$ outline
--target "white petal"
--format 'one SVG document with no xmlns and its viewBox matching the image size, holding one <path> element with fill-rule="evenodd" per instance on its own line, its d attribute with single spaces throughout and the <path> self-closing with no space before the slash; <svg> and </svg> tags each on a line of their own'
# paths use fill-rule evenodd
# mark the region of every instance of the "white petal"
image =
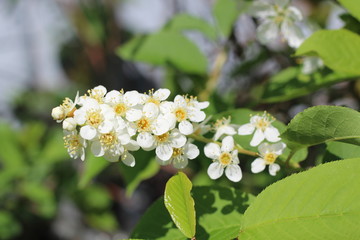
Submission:
<svg viewBox="0 0 360 240">
<path fill-rule="evenodd" d="M 231 152 L 232 160 L 233 163 L 235 164 L 239 164 L 238 152 L 239 151 L 235 150 Z"/>
<path fill-rule="evenodd" d="M 224 170 L 220 163 L 216 162 L 212 163 L 211 163 L 208 168 L 207 172 L 210 178 L 213 179 L 217 179 L 222 176 L 222 175 L 224 171 Z"/>
<path fill-rule="evenodd" d="M 173 111 L 175 107 L 173 102 L 171 102 L 165 101 L 167 102 L 162 102 L 159 107 L 161 112 L 164 114 L 167 114 L 173 112 Z"/>
<path fill-rule="evenodd" d="M 124 94 L 123 99 L 124 102 L 127 106 L 132 107 L 138 104 L 140 100 L 140 97 L 138 92 L 136 91 L 129 91 Z"/>
<path fill-rule="evenodd" d="M 130 135 L 127 133 L 121 133 L 123 134 L 118 134 L 118 138 L 121 144 L 124 145 L 128 144 L 130 141 Z"/>
<path fill-rule="evenodd" d="M 255 133 L 250 143 L 251 146 L 256 146 L 260 144 L 265 138 L 265 136 L 263 132 L 261 131 L 263 130 L 257 129 L 255 132 Z"/>
<path fill-rule="evenodd" d="M 281 26 L 281 32 L 283 36 L 288 42 L 288 44 L 290 47 L 297 48 L 301 45 L 304 40 L 304 36 L 301 29 L 292 22 L 290 21 L 284 21 Z"/>
<path fill-rule="evenodd" d="M 181 133 L 187 135 L 192 134 L 194 130 L 193 129 L 193 125 L 188 121 L 186 120 L 179 123 L 179 129 Z"/>
<path fill-rule="evenodd" d="M 100 93 L 101 96 L 104 96 L 106 94 L 107 90 L 104 86 L 100 85 L 92 89 L 95 90 Z"/>
<path fill-rule="evenodd" d="M 84 125 L 86 126 L 81 127 L 80 132 L 80 136 L 85 139 L 87 140 L 91 140 L 94 139 L 97 134 L 97 132 L 95 128 L 91 126 L 87 125 Z"/>
<path fill-rule="evenodd" d="M 279 137 L 280 133 L 279 133 L 278 129 L 272 126 L 270 126 L 266 128 L 264 134 L 266 139 L 271 142 L 276 142 L 282 140 Z"/>
<path fill-rule="evenodd" d="M 190 143 L 185 149 L 185 152 L 186 156 L 190 159 L 195 159 L 200 153 L 200 152 L 197 146 L 193 144 Z"/>
<path fill-rule="evenodd" d="M 156 160 L 158 164 L 162 166 L 166 166 L 166 165 L 170 164 L 171 160 L 172 159 L 165 161 L 161 160 L 160 158 L 156 157 Z"/>
<path fill-rule="evenodd" d="M 153 133 L 156 135 L 161 135 L 169 131 L 170 127 L 169 125 L 170 123 L 163 117 L 158 117 L 153 123 Z"/>
<path fill-rule="evenodd" d="M 201 122 L 205 120 L 206 116 L 206 114 L 202 111 L 199 110 L 195 108 L 188 108 L 188 118 L 193 122 Z"/>
<path fill-rule="evenodd" d="M 301 21 L 303 17 L 302 16 L 301 12 L 295 7 L 291 6 L 289 7 L 288 8 L 288 13 L 287 13 L 289 18 L 291 18 L 291 20 L 296 21 Z"/>
<path fill-rule="evenodd" d="M 270 146 L 270 144 L 266 142 L 262 143 L 258 146 L 258 148 L 260 155 L 264 155 L 269 152 L 270 148 L 269 144 Z"/>
<path fill-rule="evenodd" d="M 135 151 L 139 150 L 140 147 L 139 146 L 137 142 L 133 140 L 129 140 L 131 141 L 125 146 L 127 150 L 131 151 Z"/>
<path fill-rule="evenodd" d="M 133 167 L 135 166 L 135 160 L 134 156 L 130 153 L 129 152 L 125 152 L 121 159 L 124 163 L 125 164 L 128 166 Z"/>
<path fill-rule="evenodd" d="M 75 120 L 77 124 L 82 125 L 84 124 L 86 120 L 86 116 L 85 111 L 82 111 L 81 108 L 77 110 L 74 113 L 74 120 Z"/>
<path fill-rule="evenodd" d="M 227 166 L 225 170 L 225 174 L 229 180 L 233 181 L 234 182 L 239 182 L 242 178 L 242 172 L 240 166 L 232 164 L 228 166 Z"/>
<path fill-rule="evenodd" d="M 204 109 L 208 107 L 210 103 L 207 101 L 203 101 L 205 102 L 198 102 L 196 106 L 196 107 L 200 109 Z"/>
<path fill-rule="evenodd" d="M 207 157 L 211 159 L 215 159 L 219 157 L 221 153 L 220 146 L 218 144 L 214 143 L 208 143 L 204 148 L 204 152 L 206 156 Z"/>
<path fill-rule="evenodd" d="M 251 164 L 251 171 L 254 173 L 258 173 L 264 170 L 266 166 L 265 161 L 261 158 L 256 158 Z"/>
<path fill-rule="evenodd" d="M 146 103 L 143 108 L 143 112 L 144 116 L 148 117 L 148 118 L 152 119 L 157 117 L 159 113 L 159 109 L 158 106 L 153 103 L 149 102 L 151 103 Z"/>
<path fill-rule="evenodd" d="M 157 147 L 156 148 L 156 154 L 160 159 L 165 161 L 170 159 L 173 153 L 173 148 L 168 144 L 161 144 Z"/>
<path fill-rule="evenodd" d="M 234 148 L 234 140 L 232 136 L 227 136 L 222 140 L 222 144 L 221 149 L 223 152 L 229 152 L 233 150 Z"/>
<path fill-rule="evenodd" d="M 175 158 L 174 158 L 172 162 L 174 167 L 178 169 L 182 169 L 186 167 L 188 164 L 188 159 L 184 156 L 179 156 Z"/>
<path fill-rule="evenodd" d="M 130 109 L 126 112 L 126 119 L 131 122 L 137 121 L 138 120 L 142 117 L 142 113 L 141 110 L 132 108 Z"/>
<path fill-rule="evenodd" d="M 91 148 L 91 152 L 97 157 L 103 156 L 105 152 L 104 151 L 102 147 L 100 142 L 98 141 L 96 141 L 92 143 Z"/>
<path fill-rule="evenodd" d="M 104 158 L 110 162 L 117 162 L 119 159 L 120 155 L 115 155 L 109 154 L 108 152 L 104 154 Z"/>
<path fill-rule="evenodd" d="M 115 90 L 111 90 L 113 91 L 108 92 L 105 97 L 104 101 L 107 103 L 118 103 L 120 100 L 120 95 L 121 95 L 119 91 Z"/>
<path fill-rule="evenodd" d="M 180 95 L 177 95 L 174 99 L 174 103 L 176 106 L 177 107 L 186 107 L 187 103 L 184 97 Z"/>
<path fill-rule="evenodd" d="M 272 164 L 270 164 L 269 167 L 269 171 L 270 175 L 275 176 L 278 171 L 280 170 L 280 166 L 278 164 L 274 163 Z"/>
<path fill-rule="evenodd" d="M 282 154 L 284 149 L 286 148 L 286 144 L 282 142 L 277 142 L 279 143 L 272 144 L 272 150 L 276 155 L 280 155 Z"/>
<path fill-rule="evenodd" d="M 141 132 L 143 133 L 139 133 L 139 135 L 137 137 L 137 143 L 143 148 L 151 148 L 154 144 L 155 140 L 153 135 L 147 132 Z"/>
<path fill-rule="evenodd" d="M 277 38 L 279 34 L 279 30 L 277 24 L 271 21 L 266 21 L 259 26 L 257 30 L 257 36 L 259 40 L 262 44 L 265 44 L 276 39 Z"/>
<path fill-rule="evenodd" d="M 158 90 L 154 92 L 153 97 L 157 99 L 162 101 L 167 99 L 169 97 L 170 93 L 171 93 L 169 89 L 161 88 L 159 89 Z"/>
<path fill-rule="evenodd" d="M 102 134 L 108 133 L 113 130 L 114 126 L 114 122 L 112 121 L 103 121 L 99 126 L 98 128 L 100 133 L 104 133 Z"/>
<path fill-rule="evenodd" d="M 247 124 L 245 124 L 239 127 L 238 132 L 239 135 L 249 135 L 253 133 L 255 129 L 255 126 L 253 124 L 249 123 Z"/>
<path fill-rule="evenodd" d="M 175 148 L 179 148 L 184 146 L 187 140 L 187 138 L 179 132 L 174 132 L 172 133 L 171 134 L 171 146 Z"/>
</svg>

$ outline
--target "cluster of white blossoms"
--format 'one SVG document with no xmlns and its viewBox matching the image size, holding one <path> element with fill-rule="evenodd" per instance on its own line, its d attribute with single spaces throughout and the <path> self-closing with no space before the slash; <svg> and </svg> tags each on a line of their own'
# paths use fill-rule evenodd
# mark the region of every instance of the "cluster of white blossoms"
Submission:
<svg viewBox="0 0 360 240">
<path fill-rule="evenodd" d="M 93 154 L 98 157 L 103 157 L 112 162 L 121 159 L 127 166 L 135 166 L 135 157 L 130 153 L 141 148 L 146 151 L 155 150 L 157 160 L 161 165 L 172 164 L 178 168 L 184 168 L 187 164 L 189 159 L 194 159 L 200 154 L 196 145 L 192 144 L 187 135 L 191 134 L 199 127 L 199 123 L 205 120 L 206 114 L 201 110 L 208 106 L 209 102 L 200 102 L 194 97 L 176 96 L 174 101 L 166 101 L 170 94 L 169 89 L 161 89 L 144 94 L 134 91 L 127 92 L 114 90 L 109 92 L 102 86 L 98 86 L 88 91 L 86 95 L 80 97 L 76 96 L 75 101 L 66 98 L 62 104 L 52 110 L 52 117 L 63 125 L 65 146 L 71 157 L 85 159 L 85 148 L 89 146 Z"/>
<path fill-rule="evenodd" d="M 167 100 L 170 94 L 169 89 L 160 89 L 146 93 L 141 93 L 134 91 L 113 90 L 108 92 L 104 86 L 97 86 L 82 96 L 77 95 L 74 101 L 66 97 L 61 105 L 52 109 L 52 118 L 63 125 L 64 135 L 64 142 L 69 154 L 73 158 L 85 159 L 86 148 L 89 147 L 92 153 L 97 157 L 103 157 L 109 161 L 113 162 L 121 160 L 125 164 L 131 167 L 135 166 L 135 158 L 131 152 L 141 149 L 148 151 L 155 150 L 156 160 L 161 166 L 170 164 L 179 169 L 186 167 L 189 161 L 199 156 L 200 152 L 197 146 L 192 143 L 194 139 L 208 142 L 204 149 L 205 155 L 213 161 L 210 165 L 207 172 L 211 179 L 220 178 L 224 172 L 228 179 L 234 182 L 240 181 L 242 177 L 242 171 L 239 165 L 238 155 L 243 149 L 235 143 L 233 136 L 237 134 L 244 135 L 255 133 L 249 145 L 254 146 L 259 146 L 259 153 L 254 153 L 257 157 L 250 167 L 253 173 L 261 172 L 268 164 L 270 174 L 274 176 L 281 167 L 274 162 L 286 146 L 280 142 L 279 131 L 271 125 L 274 120 L 270 115 L 252 116 L 249 123 L 241 126 L 231 124 L 231 118 L 223 118 L 215 122 L 213 129 L 215 133 L 212 139 L 202 137 L 210 131 L 210 126 L 206 124 L 208 120 L 203 110 L 209 106 L 208 102 L 199 102 L 197 98 L 177 95 L 172 102 Z M 276 144 L 261 143 L 266 140 Z"/>
</svg>

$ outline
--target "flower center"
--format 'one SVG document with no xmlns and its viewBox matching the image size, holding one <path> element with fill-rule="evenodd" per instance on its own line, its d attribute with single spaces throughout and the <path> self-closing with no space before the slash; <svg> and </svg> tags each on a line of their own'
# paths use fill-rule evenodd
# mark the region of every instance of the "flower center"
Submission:
<svg viewBox="0 0 360 240">
<path fill-rule="evenodd" d="M 148 118 L 144 117 L 142 118 L 141 119 L 137 121 L 137 129 L 140 131 L 149 131 L 151 126 L 150 120 Z"/>
<path fill-rule="evenodd" d="M 154 97 L 151 96 L 147 101 L 149 103 L 154 103 L 156 105 L 160 105 L 160 101 L 159 100 L 154 98 Z"/>
<path fill-rule="evenodd" d="M 173 148 L 173 152 L 172 157 L 174 157 L 174 158 L 179 156 L 183 154 L 183 149 L 181 148 Z"/>
<path fill-rule="evenodd" d="M 82 147 L 82 145 L 81 143 L 78 135 L 74 135 L 70 134 L 63 137 L 64 141 L 64 147 L 68 149 L 70 154 L 75 154 L 78 150 L 78 149 Z"/>
<path fill-rule="evenodd" d="M 92 112 L 88 112 L 87 117 L 87 124 L 92 126 L 95 127 L 99 126 L 102 121 L 102 117 L 101 114 L 97 111 L 90 111 Z"/>
<path fill-rule="evenodd" d="M 167 131 L 166 133 L 165 133 L 161 135 L 155 135 L 155 138 L 158 143 L 162 143 L 167 142 L 170 135 Z"/>
<path fill-rule="evenodd" d="M 270 122 L 265 119 L 259 119 L 256 123 L 256 128 L 261 129 L 262 131 L 266 131 L 265 130 L 270 124 Z"/>
<path fill-rule="evenodd" d="M 219 156 L 219 160 L 222 165 L 226 166 L 230 164 L 232 160 L 232 155 L 231 157 L 230 153 L 225 152 L 223 153 Z"/>
<path fill-rule="evenodd" d="M 264 157 L 264 159 L 266 163 L 266 164 L 270 164 L 274 163 L 277 157 L 277 155 L 273 153 L 266 153 Z"/>
<path fill-rule="evenodd" d="M 115 104 L 114 110 L 116 114 L 122 116 L 126 113 L 127 109 L 127 108 L 124 103 L 120 103 L 116 105 Z"/>
<path fill-rule="evenodd" d="M 101 145 L 105 147 L 106 148 L 113 148 L 116 143 L 117 143 L 117 139 L 114 133 L 112 131 L 111 133 L 103 134 L 100 136 L 100 141 Z"/>
<path fill-rule="evenodd" d="M 179 108 L 175 111 L 175 115 L 176 117 L 178 122 L 184 121 L 187 117 L 187 113 L 185 109 L 183 108 Z"/>
</svg>

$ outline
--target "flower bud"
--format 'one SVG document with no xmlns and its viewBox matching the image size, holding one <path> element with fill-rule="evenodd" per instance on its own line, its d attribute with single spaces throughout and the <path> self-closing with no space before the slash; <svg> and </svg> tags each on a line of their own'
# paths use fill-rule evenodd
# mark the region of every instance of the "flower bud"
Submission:
<svg viewBox="0 0 360 240">
<path fill-rule="evenodd" d="M 63 129 L 65 130 L 72 131 L 76 129 L 77 124 L 75 120 L 73 119 L 75 118 L 66 118 L 63 122 Z"/>
<path fill-rule="evenodd" d="M 54 120 L 63 120 L 65 116 L 65 115 L 64 111 L 62 107 L 58 106 L 59 107 L 56 107 L 52 109 L 52 113 L 51 114 Z"/>
</svg>

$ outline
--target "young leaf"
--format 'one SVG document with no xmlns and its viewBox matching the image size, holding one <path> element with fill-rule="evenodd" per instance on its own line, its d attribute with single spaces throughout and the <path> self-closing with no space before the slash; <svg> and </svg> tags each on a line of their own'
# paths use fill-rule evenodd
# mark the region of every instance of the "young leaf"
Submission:
<svg viewBox="0 0 360 240">
<path fill-rule="evenodd" d="M 338 30 L 320 30 L 311 35 L 308 39 L 306 39 L 296 52 L 295 56 L 308 55 L 315 55 L 321 57 L 325 64 L 330 68 L 336 71 L 352 74 L 360 75 L 360 37 L 356 34 L 344 29 Z"/>
<path fill-rule="evenodd" d="M 207 67 L 207 60 L 197 46 L 180 33 L 172 31 L 164 31 L 166 30 L 141 38 L 134 38 L 124 45 L 117 49 L 117 53 L 124 59 L 144 62 L 156 65 L 164 65 L 168 63 L 172 64 L 181 70 L 189 73 L 200 74 L 205 74 Z"/>
<path fill-rule="evenodd" d="M 310 75 L 305 75 L 301 73 L 301 69 L 298 67 L 290 67 L 283 70 L 271 78 L 265 87 L 261 101 L 261 102 L 270 103 L 285 101 L 293 99 L 302 96 L 304 96 L 321 88 L 327 86 L 343 81 L 346 81 L 356 76 L 351 74 L 332 72 L 330 73 L 327 71 L 316 72 Z"/>
<path fill-rule="evenodd" d="M 178 174 L 169 179 L 167 183 L 165 188 L 164 199 L 165 206 L 169 212 L 171 217 L 173 221 L 177 227 L 186 237 L 191 238 L 195 236 L 195 226 L 196 228 L 195 214 L 194 201 L 190 193 L 192 186 L 191 182 L 184 173 L 180 172 Z"/>
<path fill-rule="evenodd" d="M 360 170 L 359 158 L 357 158 L 323 164 L 308 171 L 293 175 L 282 180 L 270 186 L 257 196 L 254 202 L 245 212 L 239 237 L 240 240 L 255 239 L 272 239 L 276 240 L 281 239 L 326 239 L 330 240 L 345 239 L 359 239 L 360 235 L 360 191 L 355 190 L 360 184 L 360 175 L 358 174 Z"/>
<path fill-rule="evenodd" d="M 360 20 L 360 5 L 358 1 L 350 0 L 339 0 L 340 3 L 355 17 L 359 20 Z"/>
<path fill-rule="evenodd" d="M 327 162 L 342 159 L 351 158 L 355 158 L 360 156 L 360 147 L 355 145 L 341 142 L 337 142 L 333 141 L 334 142 L 327 142 L 326 145 L 326 151 L 323 160 L 325 162 Z"/>
<path fill-rule="evenodd" d="M 255 197 L 242 191 L 230 187 L 210 186 L 195 187 L 191 190 L 195 203 L 196 217 L 197 221 L 196 228 L 196 239 L 218 240 L 219 239 L 233 239 L 237 236 L 243 216 L 243 214 L 254 198 Z M 143 216 L 131 235 L 132 238 L 138 238 L 164 240 L 170 239 L 175 240 L 185 240 L 186 238 L 176 227 L 172 221 L 163 203 L 163 197 L 152 205 Z"/>
<path fill-rule="evenodd" d="M 179 14 L 172 18 L 171 21 L 166 25 L 165 29 L 168 30 L 181 32 L 187 30 L 195 30 L 199 31 L 209 38 L 209 39 L 213 40 L 217 37 L 216 32 L 213 26 L 212 26 L 204 20 L 187 14 Z"/>
<path fill-rule="evenodd" d="M 239 2 L 235 0 L 217 0 L 213 8 L 213 14 L 215 18 L 218 27 L 222 35 L 226 37 L 227 38 L 230 34 L 234 23 L 240 13 L 238 4 Z"/>
<path fill-rule="evenodd" d="M 317 106 L 309 108 L 295 116 L 286 129 L 286 130 L 281 136 L 289 146 L 295 150 L 301 148 L 319 144 L 329 141 L 342 141 L 358 145 L 360 145 L 360 125 L 358 124 L 360 121 L 360 113 L 349 108 L 333 106 Z"/>
</svg>

